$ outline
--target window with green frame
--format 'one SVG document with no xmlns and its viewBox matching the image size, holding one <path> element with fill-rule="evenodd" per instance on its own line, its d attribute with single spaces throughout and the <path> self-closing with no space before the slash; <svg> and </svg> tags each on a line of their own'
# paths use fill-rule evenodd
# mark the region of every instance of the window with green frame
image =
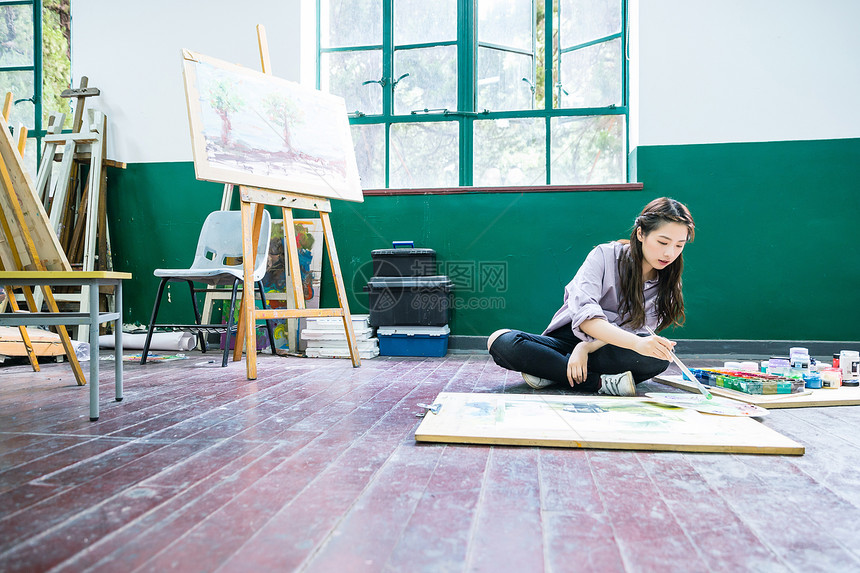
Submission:
<svg viewBox="0 0 860 573">
<path fill-rule="evenodd" d="M 69 87 L 70 75 L 69 39 L 70 35 L 69 0 L 0 0 L 0 102 L 9 91 L 13 96 L 13 103 L 9 117 L 9 125 L 15 129 L 20 125 L 27 129 L 29 137 L 24 156 L 25 162 L 33 174 L 36 170 L 37 154 L 49 115 L 59 111 L 67 114 L 66 125 L 71 126 L 71 104 L 69 99 L 60 97 L 60 92 Z"/>
<path fill-rule="evenodd" d="M 362 183 L 364 189 L 569 185 L 624 183 L 627 179 L 627 119 L 626 0 L 318 0 L 318 88 L 345 97 Z"/>
</svg>

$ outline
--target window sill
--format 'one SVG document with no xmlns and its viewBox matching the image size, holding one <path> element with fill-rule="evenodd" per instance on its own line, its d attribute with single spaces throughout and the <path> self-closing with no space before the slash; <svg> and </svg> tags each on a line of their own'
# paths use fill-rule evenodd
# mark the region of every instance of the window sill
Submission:
<svg viewBox="0 0 860 573">
<path fill-rule="evenodd" d="M 638 191 L 644 188 L 643 183 L 623 183 L 621 184 L 582 185 L 553 185 L 506 187 L 463 187 L 441 188 L 391 189 L 367 189 L 362 192 L 365 197 L 374 196 L 428 195 L 470 194 L 497 193 L 553 193 L 620 191 Z"/>
</svg>

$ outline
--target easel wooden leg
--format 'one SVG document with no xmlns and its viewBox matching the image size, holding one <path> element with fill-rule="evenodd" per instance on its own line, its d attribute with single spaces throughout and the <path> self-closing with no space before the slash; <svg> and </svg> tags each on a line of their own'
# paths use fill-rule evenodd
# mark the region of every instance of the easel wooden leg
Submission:
<svg viewBox="0 0 860 573">
<path fill-rule="evenodd" d="M 343 312 L 343 320 L 349 346 L 351 359 L 354 367 L 360 367 L 360 358 L 358 352 L 357 344 L 350 313 L 344 284 L 341 272 L 328 212 L 320 212 L 320 215 L 324 233 L 325 240 L 340 307 Z"/>
<path fill-rule="evenodd" d="M 215 293 L 207 292 L 205 294 L 204 301 L 201 318 L 202 323 L 208 324 L 212 322 L 212 312 L 215 299 L 214 296 Z"/>
<path fill-rule="evenodd" d="M 15 266 L 15 270 L 22 270 L 24 267 L 20 256 L 14 246 L 15 245 L 13 235 L 7 219 L 4 214 L 0 210 L 0 225 L 2 227 L 7 244 L 12 247 L 10 250 Z M 32 289 L 28 286 L 21 287 L 30 312 L 38 312 L 39 308 L 34 297 Z M 2 268 L 2 262 L 0 262 L 0 268 Z"/>
<path fill-rule="evenodd" d="M 57 170 L 51 186 L 53 188 L 49 195 L 51 199 L 50 206 L 50 224 L 60 238 L 64 233 L 63 225 L 66 212 L 66 207 L 68 196 L 73 190 L 70 191 L 70 186 L 69 182 L 72 174 L 73 159 L 75 146 L 74 142 L 70 142 L 64 145 L 63 157 Z M 53 162 L 53 156 L 43 158 L 43 162 Z M 56 143 L 52 146 L 56 147 Z"/>
<path fill-rule="evenodd" d="M 37 175 L 37 179 L 35 187 L 36 194 L 39 199 L 46 208 L 46 212 L 50 214 L 50 183 L 57 143 L 51 142 L 43 142 L 41 156 L 42 160 Z M 62 131 L 62 126 L 65 119 L 65 114 L 61 113 L 49 115 L 48 126 L 46 130 L 46 135 L 55 135 Z"/>
<path fill-rule="evenodd" d="M 241 356 L 242 347 L 240 343 L 241 333 L 244 331 L 247 374 L 247 379 L 256 379 L 256 315 L 253 274 L 264 205 L 241 201 L 241 208 L 243 243 L 243 263 L 244 277 L 241 318 L 244 318 L 244 329 L 237 330 L 236 345 L 234 352 L 234 361 Z"/>
<path fill-rule="evenodd" d="M 295 234 L 295 226 L 291 208 L 283 207 L 282 212 L 284 231 L 284 239 L 286 247 L 285 260 L 285 272 L 291 279 L 286 289 L 292 291 L 292 300 L 288 295 L 287 304 L 288 308 L 302 309 L 306 308 L 301 278 L 301 271 L 298 260 L 298 247 Z M 291 352 L 298 352 L 298 329 L 301 318 L 287 318 L 287 331 L 288 345 Z"/>
<path fill-rule="evenodd" d="M 301 272 L 298 255 L 298 248 L 296 240 L 294 220 L 292 214 L 292 208 L 282 208 L 285 240 L 287 249 L 287 255 L 288 269 L 291 279 L 296 309 L 305 309 L 305 304 L 301 276 Z"/>
<path fill-rule="evenodd" d="M 26 327 L 22 325 L 18 327 L 29 360 L 34 371 L 39 373 L 40 369 L 39 363 L 27 331 Z M 14 313 L 20 311 L 12 286 L 10 285 L 4 285 L 4 289 L 7 294 L 7 300 Z M 29 287 L 23 287 L 27 293 L 29 291 Z M 2 269 L 2 265 L 0 265 L 0 269 Z"/>
</svg>

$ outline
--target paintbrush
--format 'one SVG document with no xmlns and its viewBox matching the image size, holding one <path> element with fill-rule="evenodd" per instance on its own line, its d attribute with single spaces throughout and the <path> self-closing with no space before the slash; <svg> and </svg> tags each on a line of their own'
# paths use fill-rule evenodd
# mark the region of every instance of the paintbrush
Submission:
<svg viewBox="0 0 860 573">
<path fill-rule="evenodd" d="M 673 360 L 681 370 L 685 376 L 691 380 L 696 387 L 708 400 L 712 399 L 712 395 L 708 389 L 702 384 L 698 380 L 681 361 L 674 352 L 669 350 Z M 658 336 L 653 329 L 646 325 L 645 328 L 652 336 Z"/>
</svg>

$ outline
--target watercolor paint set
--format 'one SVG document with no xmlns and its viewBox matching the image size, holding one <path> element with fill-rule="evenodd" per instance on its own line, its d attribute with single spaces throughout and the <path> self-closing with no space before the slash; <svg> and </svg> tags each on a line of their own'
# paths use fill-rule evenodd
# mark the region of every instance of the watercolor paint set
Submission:
<svg viewBox="0 0 860 573">
<path fill-rule="evenodd" d="M 726 388 L 745 393 L 758 395 L 767 394 L 785 394 L 798 393 L 804 391 L 806 384 L 803 378 L 791 378 L 768 374 L 733 370 L 722 368 L 690 368 L 691 372 L 702 384 Z"/>
<path fill-rule="evenodd" d="M 759 365 L 757 362 L 725 362 L 723 368 L 692 368 L 691 373 L 700 384 L 721 387 L 749 394 L 789 394 L 818 389 L 835 389 L 844 386 L 860 386 L 860 353 L 846 349 L 835 355 L 833 364 L 817 361 L 810 357 L 807 347 L 791 347 L 788 356 L 774 356 Z"/>
</svg>

